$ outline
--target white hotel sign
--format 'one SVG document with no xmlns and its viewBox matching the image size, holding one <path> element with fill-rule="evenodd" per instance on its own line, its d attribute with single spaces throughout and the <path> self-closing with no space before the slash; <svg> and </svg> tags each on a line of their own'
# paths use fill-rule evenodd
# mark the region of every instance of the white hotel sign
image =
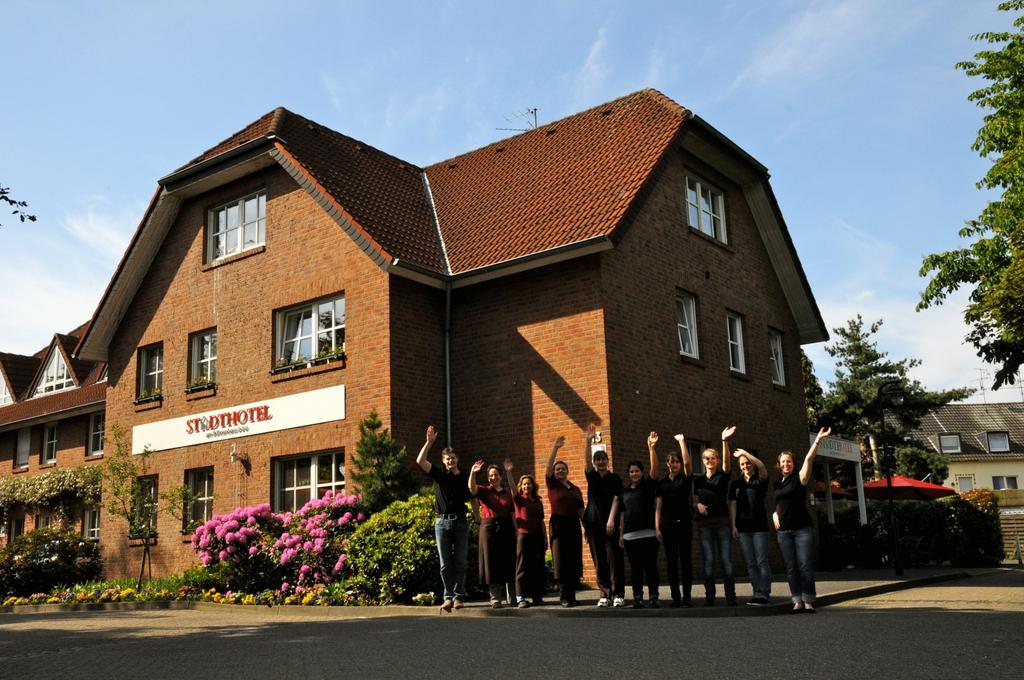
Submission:
<svg viewBox="0 0 1024 680">
<path fill-rule="evenodd" d="M 345 385 L 340 385 L 262 401 L 135 426 L 132 433 L 132 451 L 139 454 L 147 445 L 152 451 L 157 451 L 265 433 L 345 419 Z"/>
</svg>

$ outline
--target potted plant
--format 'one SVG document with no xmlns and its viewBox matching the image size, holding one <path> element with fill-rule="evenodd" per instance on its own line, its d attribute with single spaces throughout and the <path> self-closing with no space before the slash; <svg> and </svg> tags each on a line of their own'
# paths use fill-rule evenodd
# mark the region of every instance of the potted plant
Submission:
<svg viewBox="0 0 1024 680">
<path fill-rule="evenodd" d="M 216 383 L 207 376 L 200 376 L 192 381 L 186 386 L 185 391 L 188 394 L 201 391 L 213 389 L 216 387 Z"/>
<path fill-rule="evenodd" d="M 145 390 L 139 394 L 134 403 L 137 404 L 142 404 L 162 400 L 162 390 L 158 388 L 155 389 Z"/>
</svg>

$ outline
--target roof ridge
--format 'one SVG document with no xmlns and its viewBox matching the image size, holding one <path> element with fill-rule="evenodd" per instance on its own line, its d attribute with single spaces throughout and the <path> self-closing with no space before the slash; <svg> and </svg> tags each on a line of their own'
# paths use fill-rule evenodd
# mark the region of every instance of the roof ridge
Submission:
<svg viewBox="0 0 1024 680">
<path fill-rule="evenodd" d="M 645 88 L 622 96 L 612 100 L 595 105 L 581 111 L 569 114 L 556 120 L 518 134 L 503 138 L 474 149 L 460 153 L 455 156 L 435 162 L 425 167 L 425 169 L 436 168 L 492 147 L 500 145 L 531 135 L 544 133 L 548 129 L 559 125 L 570 119 L 579 118 L 600 109 L 616 105 L 631 99 L 636 99 L 642 96 L 647 96 L 673 113 L 685 116 L 688 110 L 654 88 Z"/>
<path fill-rule="evenodd" d="M 382 150 L 381 149 L 366 142 L 348 135 L 302 115 L 280 107 L 288 115 L 300 122 L 304 122 L 314 128 L 323 130 L 330 134 L 343 138 L 365 149 L 373 152 L 404 165 L 410 169 L 421 173 L 424 169 L 416 164 Z M 288 139 L 282 139 L 282 141 L 287 145 Z M 284 121 L 282 116 L 280 123 L 283 126 Z"/>
</svg>

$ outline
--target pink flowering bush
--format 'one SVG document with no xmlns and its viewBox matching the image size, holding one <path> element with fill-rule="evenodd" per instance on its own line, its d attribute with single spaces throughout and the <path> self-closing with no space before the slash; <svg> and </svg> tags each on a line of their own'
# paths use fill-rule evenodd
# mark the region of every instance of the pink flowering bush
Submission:
<svg viewBox="0 0 1024 680">
<path fill-rule="evenodd" d="M 344 495 L 328 491 L 322 498 L 312 499 L 296 513 L 273 513 L 268 503 L 248 508 L 239 508 L 227 515 L 219 515 L 197 528 L 192 538 L 192 544 L 205 568 L 221 573 L 230 588 L 247 594 L 268 589 L 285 594 L 302 595 L 317 587 L 332 583 L 341 577 L 346 565 L 348 537 L 365 517 L 360 507 L 360 496 Z"/>
</svg>

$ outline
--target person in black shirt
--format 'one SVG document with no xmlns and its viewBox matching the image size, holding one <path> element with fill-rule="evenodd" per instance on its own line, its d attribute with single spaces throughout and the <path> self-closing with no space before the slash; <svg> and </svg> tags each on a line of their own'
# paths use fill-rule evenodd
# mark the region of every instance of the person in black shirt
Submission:
<svg viewBox="0 0 1024 680">
<path fill-rule="evenodd" d="M 794 612 L 815 612 L 813 604 L 816 598 L 816 587 L 814 577 L 814 529 L 812 520 L 807 508 L 807 486 L 811 479 L 812 466 L 820 441 L 831 435 L 831 428 L 821 428 L 805 457 L 799 473 L 795 473 L 795 461 L 792 451 L 784 451 L 779 454 L 777 465 L 781 478 L 775 488 L 775 500 L 776 506 L 773 518 L 781 551 L 786 565 L 787 580 L 790 588 Z"/>
<path fill-rule="evenodd" d="M 442 610 L 446 612 L 463 607 L 466 596 L 465 584 L 468 544 L 467 502 L 469 498 L 468 477 L 458 466 L 458 458 L 452 447 L 445 448 L 442 454 L 442 467 L 431 463 L 427 459 L 427 455 L 437 436 L 434 426 L 428 426 L 426 434 L 426 440 L 416 459 L 418 465 L 435 482 L 435 537 L 438 549 L 441 575 L 444 590 Z"/>
<path fill-rule="evenodd" d="M 657 567 L 657 555 L 660 538 L 660 499 L 657 495 L 657 483 L 645 473 L 642 461 L 632 460 L 627 467 L 629 482 L 622 490 L 622 513 L 619 538 L 620 544 L 624 547 L 630 563 L 634 608 L 643 608 L 643 583 L 646 575 L 650 606 L 656 609 L 659 605 L 659 577 Z M 647 440 L 652 469 L 656 467 L 655 445 L 659 436 L 652 431 Z"/>
<path fill-rule="evenodd" d="M 730 479 L 731 457 L 728 441 L 736 431 L 736 426 L 731 426 L 722 431 L 722 454 L 712 448 L 705 449 L 702 458 L 706 471 L 705 475 L 694 475 L 693 493 L 697 512 L 697 525 L 703 556 L 703 571 L 705 586 L 705 606 L 714 606 L 716 594 L 715 575 L 715 558 L 717 553 L 722 564 L 726 599 L 729 606 L 736 605 L 735 580 L 731 558 L 731 532 L 727 502 Z"/>
<path fill-rule="evenodd" d="M 623 550 L 618 541 L 608 539 L 615 534 L 616 522 L 623 485 L 620 477 L 610 470 L 608 454 L 604 451 L 592 452 L 596 426 L 592 424 L 587 427 L 585 450 L 585 475 L 587 482 L 587 506 L 584 516 L 584 527 L 596 573 L 597 581 L 601 594 L 597 604 L 601 607 L 615 606 L 620 607 L 624 605 L 624 563 Z"/>
<path fill-rule="evenodd" d="M 666 558 L 667 570 L 673 607 L 690 607 L 692 584 L 692 494 L 691 461 L 686 446 L 684 435 L 679 434 L 675 436 L 681 451 L 669 453 L 666 460 L 667 473 L 658 480 L 659 511 L 661 536 Z M 657 457 L 652 458 L 651 478 L 658 478 Z M 682 594 L 680 590 L 680 570 L 682 574 Z"/>
<path fill-rule="evenodd" d="M 729 494 L 729 506 L 733 538 L 737 538 L 741 545 L 751 582 L 753 594 L 747 605 L 761 606 L 769 604 L 772 578 L 768 557 L 769 529 L 765 501 L 769 480 L 766 467 L 756 456 L 742 449 L 738 449 L 734 453 L 742 475 L 732 482 Z"/>
</svg>

